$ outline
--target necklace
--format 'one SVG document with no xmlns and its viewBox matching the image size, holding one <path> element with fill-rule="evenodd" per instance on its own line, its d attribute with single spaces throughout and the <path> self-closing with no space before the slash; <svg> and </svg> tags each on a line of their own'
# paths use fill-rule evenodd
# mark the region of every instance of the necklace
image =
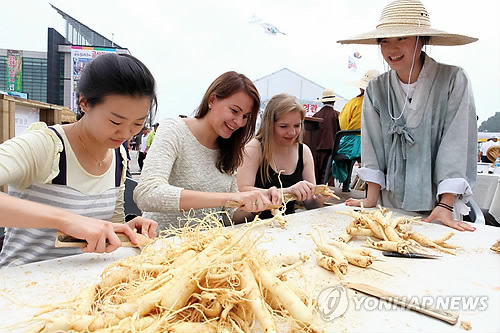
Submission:
<svg viewBox="0 0 500 333">
<path fill-rule="evenodd" d="M 93 156 L 90 151 L 85 145 L 82 140 L 80 135 L 78 132 L 78 137 L 81 143 L 84 148 L 93 159 L 98 163 L 99 167 L 103 166 L 102 165 L 102 164 L 106 158 L 106 157 L 102 160 L 100 161 Z"/>
</svg>

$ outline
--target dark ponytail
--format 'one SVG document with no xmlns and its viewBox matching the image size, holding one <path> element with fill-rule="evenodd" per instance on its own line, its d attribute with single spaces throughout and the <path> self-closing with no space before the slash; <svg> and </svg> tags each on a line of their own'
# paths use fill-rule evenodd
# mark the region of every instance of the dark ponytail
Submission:
<svg viewBox="0 0 500 333">
<path fill-rule="evenodd" d="M 156 114 L 157 108 L 157 98 L 155 90 L 155 80 L 148 68 L 139 60 L 131 55 L 111 53 L 106 53 L 97 57 L 84 67 L 80 80 L 77 87 L 77 96 L 79 103 L 81 98 L 84 98 L 91 107 L 103 102 L 105 97 L 111 95 L 122 95 L 143 97 L 144 96 L 150 97 L 151 104 L 146 122 L 150 125 Z M 80 109 L 80 102 L 79 104 L 79 112 L 82 113 Z"/>
</svg>

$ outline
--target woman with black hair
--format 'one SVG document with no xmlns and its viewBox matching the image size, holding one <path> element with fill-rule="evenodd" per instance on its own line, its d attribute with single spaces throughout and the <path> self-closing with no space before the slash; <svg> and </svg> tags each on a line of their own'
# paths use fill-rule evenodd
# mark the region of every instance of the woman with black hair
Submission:
<svg viewBox="0 0 500 333">
<path fill-rule="evenodd" d="M 57 229 L 88 242 L 83 252 L 111 252 L 121 244 L 115 232 L 127 233 L 133 243 L 137 241 L 131 229 L 138 228 L 142 234 L 151 237 L 155 236 L 156 222 L 140 217 L 133 218 L 124 225 L 123 195 L 126 166 L 127 162 L 122 142 L 143 128 L 146 118 L 153 118 L 156 107 L 155 80 L 146 66 L 137 59 L 128 55 L 106 54 L 97 57 L 85 67 L 77 88 L 79 105 L 83 117 L 74 124 L 49 126 L 43 123 L 35 123 L 22 135 L 13 138 L 0 145 L 0 185 L 9 184 L 9 196 L 0 194 L 0 208 L 1 224 L 7 227 L 4 244 L 0 257 L 0 266 L 23 264 L 81 253 L 80 249 L 53 248 Z"/>
<path fill-rule="evenodd" d="M 144 215 L 157 221 L 161 229 L 179 226 L 178 218 L 183 218 L 185 213 L 195 209 L 193 216 L 202 218 L 201 209 L 208 208 L 216 208 L 222 211 L 226 202 L 232 200 L 242 204 L 241 210 L 248 212 L 263 211 L 268 204 L 280 202 L 276 188 L 266 191 L 238 192 L 235 172 L 242 163 L 244 146 L 254 135 L 256 118 L 260 105 L 260 99 L 257 89 L 245 75 L 234 72 L 227 72 L 218 77 L 210 86 L 204 96 L 194 118 L 176 118 L 163 121 L 148 152 L 140 181 L 134 192 L 134 199 L 140 209 L 144 211 Z M 238 210 L 231 219 L 236 222 L 243 220 L 244 213 Z"/>
<path fill-rule="evenodd" d="M 475 42 L 477 38 L 446 32 L 432 28 L 427 10 L 419 0 L 394 0 L 384 8 L 376 29 L 338 42 L 345 44 L 379 44 L 382 57 L 391 69 L 370 81 L 366 90 L 362 108 L 362 127 L 361 146 L 362 166 L 358 171 L 358 176 L 368 184 L 367 199 L 348 199 L 345 205 L 371 207 L 381 205 L 429 215 L 424 221 L 430 222 L 435 220 L 460 231 L 475 231 L 474 227 L 462 221 L 461 216 L 470 213 L 466 203 L 470 200 L 476 178 L 477 140 L 477 120 L 471 82 L 462 68 L 437 62 L 424 52 L 424 45 L 441 45 L 446 46 L 463 45 Z"/>
</svg>

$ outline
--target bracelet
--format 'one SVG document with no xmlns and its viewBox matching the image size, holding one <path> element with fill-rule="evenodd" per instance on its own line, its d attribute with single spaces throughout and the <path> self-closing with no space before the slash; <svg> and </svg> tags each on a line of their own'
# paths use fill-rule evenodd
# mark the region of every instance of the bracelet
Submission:
<svg viewBox="0 0 500 333">
<path fill-rule="evenodd" d="M 444 208 L 450 211 L 451 212 L 453 212 L 453 207 L 444 203 L 440 202 L 436 205 L 442 208 Z"/>
<path fill-rule="evenodd" d="M 125 221 L 126 223 L 131 221 L 132 220 L 138 216 L 134 214 L 127 214 L 125 217 Z"/>
<path fill-rule="evenodd" d="M 439 206 L 440 205 L 444 208 L 454 209 L 452 208 L 454 207 L 443 202 L 439 202 Z"/>
</svg>

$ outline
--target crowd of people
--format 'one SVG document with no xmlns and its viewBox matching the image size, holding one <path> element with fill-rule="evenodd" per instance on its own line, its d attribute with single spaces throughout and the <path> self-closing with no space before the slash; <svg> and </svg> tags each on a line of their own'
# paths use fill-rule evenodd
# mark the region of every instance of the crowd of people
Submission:
<svg viewBox="0 0 500 333">
<path fill-rule="evenodd" d="M 328 198 L 314 193 L 337 130 L 361 129 L 362 135 L 344 139 L 341 146 L 355 158 L 356 153 L 361 154 L 361 167 L 357 173 L 368 185 L 366 199 L 348 199 L 345 205 L 371 207 L 377 204 L 427 214 L 429 222 L 435 220 L 461 231 L 474 231 L 474 227 L 460 219 L 468 212 L 465 204 L 471 196 L 476 174 L 477 123 L 470 81 L 462 68 L 437 62 L 425 53 L 425 45 L 461 45 L 475 42 L 476 38 L 444 32 L 431 28 L 426 8 L 417 0 L 405 1 L 397 0 L 384 9 L 378 26 L 373 31 L 339 41 L 343 44 L 355 43 L 379 45 L 383 57 L 390 69 L 381 75 L 375 71 L 369 71 L 354 85 L 360 89 L 360 94 L 347 103 L 340 113 L 333 108 L 338 96 L 331 90 L 326 90 L 320 100 L 325 106 L 315 115 L 325 118 L 323 145 L 316 147 L 319 155 L 314 157 L 309 147 L 302 143 L 305 110 L 295 97 L 287 94 L 278 94 L 267 103 L 259 129 L 255 129 L 261 100 L 256 87 L 245 75 L 232 71 L 224 73 L 214 80 L 207 89 L 193 117 L 167 119 L 153 125 L 151 129 L 145 126 L 146 119 L 154 119 L 157 106 L 154 77 L 141 61 L 130 55 L 107 54 L 97 57 L 84 68 L 77 90 L 80 110 L 85 115 L 74 124 L 48 126 L 35 123 L 27 132 L 0 144 L 0 185 L 9 184 L 9 194 L 0 194 L 0 213 L 6 230 L 0 265 L 17 265 L 79 253 L 80 249 L 54 249 L 55 228 L 89 243 L 82 251 L 111 252 L 120 245 L 116 232 L 124 232 L 135 243 L 134 229 L 151 238 L 163 229 L 182 226 L 186 216 L 201 217 L 209 209 L 221 211 L 221 221 L 239 223 L 256 215 L 271 217 L 268 206 L 280 204 L 283 193 L 292 193 L 309 209 L 320 207 Z M 140 180 L 134 192 L 134 199 L 143 216 L 124 216 L 123 203 L 124 182 L 127 159 L 122 143 L 135 136 L 130 145 L 139 152 Z M 224 208 L 228 201 L 238 202 L 239 208 Z M 293 214 L 295 202 L 289 202 L 285 212 Z"/>
</svg>

